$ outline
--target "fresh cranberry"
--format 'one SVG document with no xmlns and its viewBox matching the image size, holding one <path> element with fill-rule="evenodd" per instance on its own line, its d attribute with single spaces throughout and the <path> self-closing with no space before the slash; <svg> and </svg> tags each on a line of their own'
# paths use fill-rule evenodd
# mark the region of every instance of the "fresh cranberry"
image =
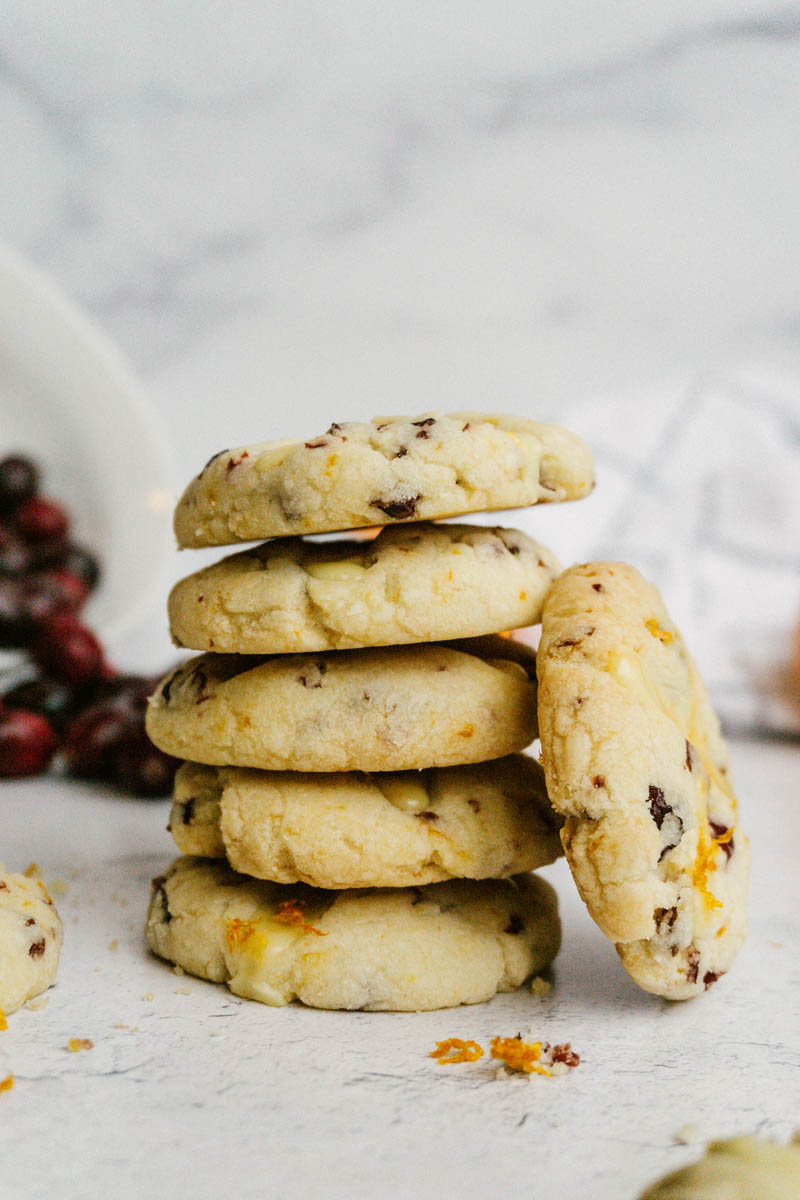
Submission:
<svg viewBox="0 0 800 1200">
<path fill-rule="evenodd" d="M 153 745 L 140 724 L 135 733 L 126 738 L 112 756 L 112 778 L 122 788 L 140 797 L 159 797 L 167 795 L 171 790 L 175 773 L 181 761 L 166 754 Z"/>
<path fill-rule="evenodd" d="M 128 674 L 121 674 L 105 680 L 98 685 L 95 695 L 96 701 L 102 701 L 111 706 L 142 715 L 146 711 L 148 698 L 154 693 L 159 681 L 158 677 Z"/>
<path fill-rule="evenodd" d="M 20 647 L 26 643 L 27 628 L 24 613 L 23 586 L 19 580 L 0 577 L 0 648 Z"/>
<path fill-rule="evenodd" d="M 0 716 L 0 777 L 18 777 L 38 774 L 47 768 L 58 746 L 58 739 L 51 725 L 41 714 L 29 711 L 4 709 Z"/>
<path fill-rule="evenodd" d="M 113 756 L 126 740 L 137 734 L 137 723 L 132 716 L 103 704 L 98 704 L 86 709 L 69 725 L 64 746 L 67 768 L 70 774 L 79 778 L 94 779 L 111 779 Z"/>
<path fill-rule="evenodd" d="M 10 577 L 17 578 L 21 577 L 31 569 L 32 561 L 31 550 L 19 536 L 5 526 L 0 526 L 0 577 Z"/>
<path fill-rule="evenodd" d="M 37 661 L 47 672 L 76 685 L 88 684 L 100 678 L 104 664 L 104 656 L 102 646 L 96 637 L 73 613 L 60 612 L 41 623 L 33 643 L 33 654 Z"/>
<path fill-rule="evenodd" d="M 66 724 L 75 717 L 85 699 L 85 693 L 60 680 L 49 678 L 36 678 L 19 683 L 2 696 L 2 702 L 6 709 L 21 709 L 40 714 L 46 718 L 57 731 L 61 732 Z"/>
<path fill-rule="evenodd" d="M 15 525 L 24 539 L 35 543 L 48 541 L 50 542 L 66 538 L 70 523 L 68 515 L 62 506 L 53 501 L 41 496 L 33 496 L 21 503 L 15 514 Z"/>
<path fill-rule="evenodd" d="M 39 482 L 39 472 L 34 463 L 28 458 L 14 454 L 0 460 L 0 512 L 9 513 L 36 493 Z"/>
<path fill-rule="evenodd" d="M 56 540 L 38 544 L 35 548 L 36 567 L 45 568 L 52 567 L 68 571 L 81 577 L 87 585 L 89 590 L 94 590 L 100 577 L 100 567 L 96 556 L 83 547 L 70 541 Z"/>
<path fill-rule="evenodd" d="M 82 607 L 89 595 L 89 589 L 84 579 L 80 576 L 68 570 L 51 568 L 40 572 L 32 578 L 31 584 L 51 593 L 59 602 L 59 607 L 75 611 Z"/>
</svg>

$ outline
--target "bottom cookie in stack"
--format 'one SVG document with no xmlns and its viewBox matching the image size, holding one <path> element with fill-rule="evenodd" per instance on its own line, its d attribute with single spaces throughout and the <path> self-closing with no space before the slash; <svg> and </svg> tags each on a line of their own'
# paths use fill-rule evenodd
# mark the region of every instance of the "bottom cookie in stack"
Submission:
<svg viewBox="0 0 800 1200">
<path fill-rule="evenodd" d="M 165 875 L 154 881 L 146 932 L 152 951 L 192 974 L 227 985 L 234 993 L 272 1005 L 284 1005 L 295 999 L 315 1008 L 415 1011 L 486 1001 L 497 992 L 513 990 L 552 961 L 561 943 L 555 891 L 532 873 L 508 879 L 455 880 L 418 887 L 331 890 L 259 881 L 232 871 L 226 863 L 189 857 L 177 858 Z"/>
</svg>

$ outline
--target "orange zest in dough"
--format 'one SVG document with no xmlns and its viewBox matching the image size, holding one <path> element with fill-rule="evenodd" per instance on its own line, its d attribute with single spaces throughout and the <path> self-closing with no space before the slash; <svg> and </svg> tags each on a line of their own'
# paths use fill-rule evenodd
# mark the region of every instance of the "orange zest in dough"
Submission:
<svg viewBox="0 0 800 1200">
<path fill-rule="evenodd" d="M 717 868 L 716 858 L 718 847 L 731 842 L 734 832 L 734 825 L 719 836 L 709 841 L 702 826 L 699 833 L 697 857 L 692 874 L 693 885 L 702 894 L 708 908 L 713 910 L 722 906 L 722 902 L 711 891 L 708 886 L 709 875 Z"/>
<path fill-rule="evenodd" d="M 11 1090 L 14 1085 L 14 1078 L 13 1074 L 9 1074 L 4 1079 L 0 1080 L 0 1093 Z"/>
<path fill-rule="evenodd" d="M 429 1057 L 436 1058 L 438 1065 L 449 1065 L 457 1063 L 478 1061 L 484 1054 L 483 1048 L 473 1040 L 463 1040 L 459 1038 L 451 1038 L 438 1042 L 435 1050 L 430 1052 Z"/>
<path fill-rule="evenodd" d="M 539 1074 L 548 1077 L 552 1077 L 552 1073 L 538 1064 L 542 1048 L 541 1042 L 527 1043 L 518 1037 L 508 1038 L 502 1038 L 498 1036 L 491 1039 L 491 1058 L 501 1060 L 508 1068 L 530 1074 Z"/>
<path fill-rule="evenodd" d="M 287 900 L 279 904 L 273 919 L 278 922 L 293 926 L 299 926 L 306 932 L 312 933 L 318 936 L 328 936 L 325 932 L 318 929 L 305 921 L 305 910 L 306 906 L 304 901 Z"/>
<path fill-rule="evenodd" d="M 226 930 L 226 940 L 229 950 L 234 950 L 237 946 L 242 945 L 253 935 L 254 928 L 251 922 L 234 917 L 229 919 Z"/>
<path fill-rule="evenodd" d="M 664 645 L 668 645 L 672 643 L 674 639 L 674 635 L 669 631 L 661 629 L 655 618 L 651 618 L 645 621 L 645 626 L 652 636 L 660 640 Z"/>
</svg>

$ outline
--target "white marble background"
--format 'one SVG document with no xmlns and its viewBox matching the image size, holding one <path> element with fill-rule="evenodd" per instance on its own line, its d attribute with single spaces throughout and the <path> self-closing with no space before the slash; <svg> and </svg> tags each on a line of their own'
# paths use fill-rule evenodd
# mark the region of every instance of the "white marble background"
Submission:
<svg viewBox="0 0 800 1200">
<path fill-rule="evenodd" d="M 132 4 L 7 0 L 0 35 L 0 231 L 90 310 L 130 357 L 166 421 L 179 486 L 221 445 L 324 428 L 334 418 L 453 406 L 508 410 L 565 421 L 593 442 L 600 484 L 594 500 L 567 513 L 527 514 L 521 522 L 569 559 L 597 554 L 630 558 L 658 581 L 701 662 L 730 727 L 759 731 L 800 729 L 787 668 L 790 629 L 800 606 L 800 254 L 800 6 L 726 0 L 648 5 L 629 3 L 464 3 L 272 2 Z M 126 661 L 161 665 L 170 655 L 160 609 L 118 651 Z"/>
<path fill-rule="evenodd" d="M 166 424 L 177 487 L 222 445 L 325 428 L 331 419 L 450 406 L 501 409 L 567 422 L 593 443 L 600 484 L 588 501 L 513 517 L 569 560 L 595 554 L 630 558 L 660 583 L 733 730 L 796 736 L 800 722 L 788 675 L 789 635 L 800 607 L 800 4 L 748 0 L 439 1 L 220 0 L 5 0 L 0 21 L 0 232 L 88 309 L 130 358 Z M 11 1196 L 169 1195 L 205 1200 L 235 1188 L 238 1195 L 484 1197 L 492 1191 L 609 1200 L 632 1197 L 655 1175 L 697 1155 L 699 1139 L 754 1128 L 785 1139 L 797 1123 L 797 878 L 786 830 L 795 815 L 797 748 L 734 742 L 734 763 L 754 842 L 753 930 L 735 972 L 695 1005 L 665 1006 L 637 992 L 582 908 L 562 864 L 554 868 L 566 932 L 550 998 L 537 1007 L 524 991 L 477 1009 L 394 1019 L 243 1006 L 210 985 L 176 978 L 142 952 L 141 929 L 148 877 L 169 859 L 165 805 L 139 806 L 52 778 L 2 786 L 3 854 L 17 867 L 36 855 L 58 876 L 77 872 L 61 905 L 68 931 L 59 982 L 45 1011 L 16 1013 L 0 1045 L 0 1073 L 15 1071 L 16 1089 L 0 1098 L 0 1191 Z M 440 1073 L 425 1057 L 435 1038 L 512 1032 L 536 1022 L 552 1040 L 573 1039 L 585 1064 L 551 1091 Z M 162 604 L 115 651 L 129 666 L 157 666 L 171 659 Z M 68 1056 L 61 1047 L 74 1035 L 94 1038 L 93 1054 Z M 699 1123 L 691 1150 L 673 1143 L 686 1120 Z M 197 560 L 176 554 L 172 574 L 185 573 Z"/>
</svg>

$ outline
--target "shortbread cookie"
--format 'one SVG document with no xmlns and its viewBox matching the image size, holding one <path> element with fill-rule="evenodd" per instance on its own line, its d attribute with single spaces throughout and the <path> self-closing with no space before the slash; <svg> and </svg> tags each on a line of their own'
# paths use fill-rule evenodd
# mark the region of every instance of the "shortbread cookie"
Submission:
<svg viewBox="0 0 800 1200">
<path fill-rule="evenodd" d="M 562 836 L 566 855 L 579 889 L 598 925 L 616 944 L 625 969 L 642 988 L 672 999 L 685 999 L 706 989 L 729 969 L 745 937 L 750 847 L 738 821 L 736 800 L 729 780 L 727 751 L 705 687 L 655 588 L 625 563 L 591 563 L 568 570 L 553 586 L 545 605 L 538 661 L 540 732 L 548 792 L 555 807 L 567 817 Z"/>
<path fill-rule="evenodd" d="M 177 773 L 169 828 L 181 853 L 226 858 L 235 870 L 254 877 L 285 883 L 303 882 L 321 888 L 392 887 L 426 884 L 452 878 L 501 878 L 549 864 L 562 854 L 558 831 L 561 824 L 548 800 L 541 766 L 521 754 L 492 762 L 420 772 L 319 774 L 211 767 L 186 762 Z"/>
<path fill-rule="evenodd" d="M 750 1136 L 743 1136 L 710 1144 L 706 1156 L 695 1164 L 682 1168 L 648 1188 L 639 1200 L 796 1200 L 800 1195 L 800 1145 L 797 1138 L 788 1146 Z"/>
<path fill-rule="evenodd" d="M 560 569 L 554 555 L 519 531 L 464 525 L 419 524 L 385 528 L 374 541 L 315 542 L 297 538 L 275 540 L 224 559 L 175 584 L 169 599 L 170 627 L 175 644 L 199 650 L 246 653 L 277 653 L 332 650 L 435 641 L 493 633 L 538 623 L 546 592 Z"/>
<path fill-rule="evenodd" d="M 155 745 L 175 756 L 210 765 L 252 766 L 273 770 L 330 771 L 391 771 L 483 761 L 523 749 L 536 736 L 535 655 L 528 650 L 527 670 L 519 661 L 520 646 L 501 636 L 471 642 L 471 654 L 443 644 L 257 658 L 241 655 L 201 655 L 180 666 L 160 684 L 147 709 L 147 730 Z"/>
<path fill-rule="evenodd" d="M 499 991 L 512 991 L 534 971 L 542 970 L 559 951 L 560 931 L 555 894 L 547 883 L 530 874 L 510 880 L 454 881 L 413 888 L 340 892 L 262 882 L 235 873 L 223 863 L 182 857 L 154 884 L 147 923 L 147 939 L 154 952 L 192 974 L 227 984 L 234 993 L 272 1005 L 282 1005 L 296 999 L 317 1008 L 384 1010 L 423 1010 L 484 1001 Z"/>
<path fill-rule="evenodd" d="M 449 415 L 429 414 L 413 419 L 407 417 L 377 418 L 370 422 L 333 424 L 326 433 L 308 440 L 265 443 L 219 452 L 188 486 L 175 512 L 175 533 L 180 547 L 218 545 L 277 536 L 351 529 L 390 522 L 427 520 L 474 512 L 580 498 L 594 486 L 591 453 L 578 437 L 558 427 L 514 416 L 458 413 Z"/>
<path fill-rule="evenodd" d="M 0 864 L 0 1018 L 18 1008 L 28 1000 L 44 991 L 54 982 L 62 943 L 62 923 L 50 897 L 41 881 L 19 874 L 8 873 Z"/>
</svg>

